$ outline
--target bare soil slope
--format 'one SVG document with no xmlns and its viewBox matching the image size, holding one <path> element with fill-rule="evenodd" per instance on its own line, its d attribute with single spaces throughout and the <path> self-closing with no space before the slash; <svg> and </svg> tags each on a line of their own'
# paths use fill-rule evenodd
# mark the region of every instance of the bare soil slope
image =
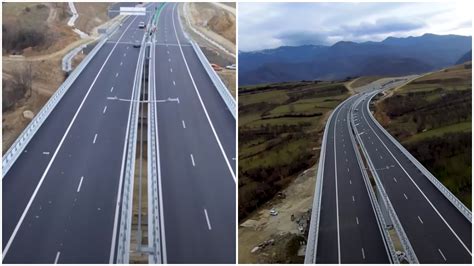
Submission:
<svg viewBox="0 0 474 266">
<path fill-rule="evenodd" d="M 3 116 L 2 123 L 2 155 L 6 151 L 31 120 L 31 117 L 22 115 L 24 112 L 36 114 L 65 79 L 65 75 L 61 69 L 61 59 L 69 50 L 89 40 L 80 40 L 77 34 L 67 25 L 70 15 L 67 3 L 3 3 L 3 31 L 10 35 L 3 37 L 2 78 L 2 97 L 3 107 L 2 112 Z M 20 44 L 19 46 L 18 38 L 22 38 L 22 34 L 26 36 L 38 36 Z M 30 81 L 26 86 L 22 85 L 21 79 L 27 77 Z M 95 3 L 86 3 L 93 9 Z M 11 54 L 21 54 L 12 58 Z M 100 14 L 99 7 L 95 13 Z M 104 17 L 106 13 L 98 16 Z"/>
</svg>

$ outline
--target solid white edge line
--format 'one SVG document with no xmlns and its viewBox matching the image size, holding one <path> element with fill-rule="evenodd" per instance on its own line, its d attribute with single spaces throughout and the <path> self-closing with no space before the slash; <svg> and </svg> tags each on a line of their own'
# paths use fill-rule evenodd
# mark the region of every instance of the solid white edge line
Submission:
<svg viewBox="0 0 474 266">
<path fill-rule="evenodd" d="M 209 230 L 212 230 L 211 223 L 210 225 L 210 220 L 208 216 L 207 210 L 205 209 L 204 208 L 204 212 L 208 227 Z"/>
<path fill-rule="evenodd" d="M 3 251 L 2 256 L 4 259 L 23 221 L 42 184 L 44 180 L 62 145 L 78 115 L 82 107 L 99 76 L 112 54 L 115 49 L 117 45 L 117 43 L 112 49 L 102 65 L 92 83 L 82 101 L 71 121 L 54 153 L 44 172 L 28 203 L 21 216 L 19 221 L 15 227 L 15 228 Z M 126 30 L 125 30 L 120 38 L 122 38 Z"/>
<path fill-rule="evenodd" d="M 197 94 L 199 100 L 206 116 L 212 131 L 215 137 L 226 163 L 234 181 L 235 182 L 237 182 L 235 174 L 230 163 L 228 159 L 214 127 L 211 120 L 203 101 L 198 90 L 190 70 L 185 57 L 180 43 L 175 24 L 174 13 L 174 11 L 176 7 L 176 5 L 173 6 L 172 17 L 174 30 L 178 45 L 188 73 L 190 77 L 195 90 Z"/>
<path fill-rule="evenodd" d="M 124 140 L 124 148 L 123 152 L 122 163 L 119 182 L 115 212 L 113 229 L 112 234 L 112 238 L 110 251 L 109 264 L 113 264 L 115 252 L 116 237 L 118 222 L 119 209 L 121 201 L 122 186 L 123 180 L 123 173 L 124 169 L 126 152 L 127 146 L 129 127 L 131 116 L 132 104 L 130 103 L 128 120 L 127 123 L 126 134 Z M 138 16 L 134 16 L 133 20 L 130 22 L 129 26 L 125 29 L 124 34 L 133 22 Z M 135 86 L 135 78 L 134 80 L 134 88 Z M 111 91 L 114 90 L 112 86 Z M 132 90 L 132 97 L 134 93 Z M 137 59 L 137 65 L 139 60 Z M 121 36 L 119 40 L 122 38 Z"/>
<path fill-rule="evenodd" d="M 339 214 L 338 193 L 337 171 L 337 158 L 336 137 L 336 130 L 338 118 L 341 108 L 337 110 L 337 112 L 336 117 L 334 121 L 334 127 L 333 131 L 334 131 L 333 135 L 334 151 L 334 159 L 335 179 L 335 184 L 336 206 L 337 234 L 338 254 L 338 262 L 340 265 L 341 261 L 341 256 L 340 239 L 340 235 Z"/>
<path fill-rule="evenodd" d="M 161 177 L 161 167 L 159 143 L 158 122 L 155 123 L 156 151 L 157 149 L 157 160 L 158 182 L 159 203 L 160 211 L 159 209 L 160 215 L 160 223 L 162 250 L 162 259 L 163 265 L 167 263 L 166 239 L 165 232 L 164 210 L 163 197 L 163 193 Z M 153 104 L 153 108 L 155 113 L 154 117 L 158 120 L 158 119 L 157 104 Z M 154 72 L 153 79 L 154 88 L 156 91 L 156 77 Z M 153 68 L 156 72 L 156 60 L 153 60 Z M 155 92 L 153 92 L 154 100 L 156 100 Z M 152 47 L 155 49 L 155 46 Z"/>
<path fill-rule="evenodd" d="M 385 148 L 395 160 L 400 167 L 409 178 L 421 194 L 426 200 L 433 209 L 445 224 L 457 239 L 469 254 L 472 256 L 472 254 L 470 250 L 464 243 L 457 234 L 447 222 L 441 214 L 432 203 L 424 193 L 418 185 L 407 172 L 405 169 L 398 160 L 392 153 L 381 139 L 377 132 L 375 132 L 375 131 L 368 121 L 366 117 L 364 112 L 362 112 L 364 119 L 371 129 L 372 131 L 382 144 Z"/>
<path fill-rule="evenodd" d="M 83 180 L 84 176 L 82 176 L 79 183 L 77 190 L 77 192 L 80 192 L 81 187 Z"/>
</svg>

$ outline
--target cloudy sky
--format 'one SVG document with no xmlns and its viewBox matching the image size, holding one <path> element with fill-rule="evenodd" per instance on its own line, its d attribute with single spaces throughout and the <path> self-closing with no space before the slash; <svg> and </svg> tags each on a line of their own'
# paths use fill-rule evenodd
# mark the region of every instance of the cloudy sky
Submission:
<svg viewBox="0 0 474 266">
<path fill-rule="evenodd" d="M 472 26 L 470 7 L 463 3 L 239 3 L 239 26 L 239 50 L 248 51 L 274 48 L 285 45 L 292 46 L 311 44 L 331 45 L 341 40 L 358 42 L 369 41 L 380 41 L 389 36 L 401 37 L 422 35 L 426 33 L 470 35 Z"/>
</svg>

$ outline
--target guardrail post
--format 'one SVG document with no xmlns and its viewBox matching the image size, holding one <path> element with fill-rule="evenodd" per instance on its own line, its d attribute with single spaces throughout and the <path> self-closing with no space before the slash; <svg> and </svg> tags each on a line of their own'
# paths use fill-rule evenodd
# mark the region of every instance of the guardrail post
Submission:
<svg viewBox="0 0 474 266">
<path fill-rule="evenodd" d="M 100 41 L 94 48 L 81 62 L 61 85 L 42 108 L 9 148 L 2 158 L 2 178 L 4 178 L 12 166 L 21 154 L 30 141 L 63 97 L 66 94 L 70 87 L 92 59 L 102 47 L 108 39 L 115 31 L 102 35 Z"/>
</svg>

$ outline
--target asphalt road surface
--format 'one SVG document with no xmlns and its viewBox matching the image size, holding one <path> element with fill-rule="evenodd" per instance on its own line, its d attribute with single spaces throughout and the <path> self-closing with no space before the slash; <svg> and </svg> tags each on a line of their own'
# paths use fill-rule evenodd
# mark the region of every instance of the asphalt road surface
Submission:
<svg viewBox="0 0 474 266">
<path fill-rule="evenodd" d="M 138 17 L 134 16 L 127 18 L 123 25 L 98 52 L 74 83 L 36 134 L 2 181 L 3 232 L 3 263 L 108 263 L 111 250 L 114 220 L 117 203 L 124 140 L 130 102 L 109 101 L 106 97 L 130 98 L 139 50 L 131 46 L 135 40 L 142 40 L 144 30 L 138 28 L 138 23 L 149 19 L 150 15 Z"/>
<path fill-rule="evenodd" d="M 166 255 L 168 263 L 235 263 L 236 252 L 235 195 L 236 180 L 235 169 L 235 120 L 215 88 L 189 42 L 185 37 L 179 21 L 177 4 L 169 3 L 164 6 L 159 18 L 157 27 L 156 58 L 156 96 L 158 100 L 171 99 L 175 100 L 158 103 L 157 111 L 162 192 Z"/>
<path fill-rule="evenodd" d="M 316 263 L 390 263 L 389 255 L 385 246 L 368 193 L 356 155 L 350 134 L 349 119 L 349 111 L 354 99 L 354 96 L 336 108 L 329 122 L 325 157 L 324 166 L 321 208 Z"/>
<path fill-rule="evenodd" d="M 379 170 L 377 172 L 420 263 L 471 263 L 472 257 L 472 241 L 471 237 L 472 225 L 446 198 L 384 134 L 371 118 L 367 107 L 369 94 L 365 94 L 363 101 L 358 104 L 355 120 L 359 131 L 364 132 L 361 137 L 375 168 Z"/>
</svg>

